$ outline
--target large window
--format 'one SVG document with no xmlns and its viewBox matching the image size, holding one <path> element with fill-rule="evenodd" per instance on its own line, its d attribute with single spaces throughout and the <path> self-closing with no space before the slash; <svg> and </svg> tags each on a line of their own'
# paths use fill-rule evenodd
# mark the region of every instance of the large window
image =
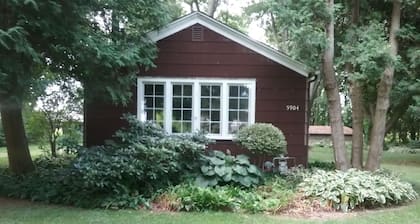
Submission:
<svg viewBox="0 0 420 224">
<path fill-rule="evenodd" d="M 149 120 L 154 121 L 164 127 L 167 132 L 172 133 L 189 133 L 193 131 L 201 130 L 206 132 L 210 138 L 219 139 L 231 139 L 233 135 L 241 127 L 254 123 L 255 117 L 255 80 L 251 79 L 185 79 L 177 78 L 173 79 L 159 78 L 138 78 L 138 118 L 144 121 Z"/>
</svg>

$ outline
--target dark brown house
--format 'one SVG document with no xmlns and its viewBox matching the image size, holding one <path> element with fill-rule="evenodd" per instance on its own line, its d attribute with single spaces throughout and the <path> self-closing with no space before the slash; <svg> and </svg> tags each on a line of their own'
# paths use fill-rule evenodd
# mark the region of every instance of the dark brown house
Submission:
<svg viewBox="0 0 420 224">
<path fill-rule="evenodd" d="M 121 114 L 128 112 L 136 114 L 140 120 L 154 120 L 171 133 L 185 133 L 197 130 L 205 130 L 209 137 L 218 141 L 209 148 L 224 150 L 229 149 L 234 152 L 243 151 L 232 142 L 233 135 L 240 127 L 257 122 L 272 123 L 284 132 L 288 145 L 288 155 L 295 157 L 298 164 L 307 164 L 307 123 L 308 75 L 304 65 L 290 58 L 284 54 L 262 43 L 252 40 L 247 36 L 201 13 L 192 13 L 173 22 L 160 30 L 150 33 L 150 38 L 157 43 L 159 51 L 155 68 L 138 75 L 136 93 L 131 104 L 125 108 L 99 104 L 87 105 L 85 118 L 86 142 L 88 146 L 102 143 L 112 136 L 113 132 L 122 125 Z"/>
</svg>

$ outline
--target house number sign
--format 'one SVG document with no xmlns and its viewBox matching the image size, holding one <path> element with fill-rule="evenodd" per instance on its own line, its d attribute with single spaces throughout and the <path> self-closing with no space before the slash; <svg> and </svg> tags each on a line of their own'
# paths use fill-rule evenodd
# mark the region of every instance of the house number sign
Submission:
<svg viewBox="0 0 420 224">
<path fill-rule="evenodd" d="M 286 110 L 289 111 L 299 111 L 300 109 L 299 105 L 286 105 Z"/>
</svg>

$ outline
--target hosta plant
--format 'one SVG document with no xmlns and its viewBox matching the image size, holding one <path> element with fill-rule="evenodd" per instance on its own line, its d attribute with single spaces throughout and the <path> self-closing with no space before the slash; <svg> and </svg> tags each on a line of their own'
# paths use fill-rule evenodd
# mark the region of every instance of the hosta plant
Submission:
<svg viewBox="0 0 420 224">
<path fill-rule="evenodd" d="M 228 184 L 241 186 L 245 187 L 249 187 L 259 185 L 262 181 L 262 173 L 255 165 L 251 164 L 248 157 L 244 155 L 239 155 L 235 156 L 224 153 L 220 151 L 212 151 L 207 155 L 203 155 L 201 159 L 200 175 L 196 179 L 196 184 L 203 187 L 221 185 L 226 185 Z"/>
<path fill-rule="evenodd" d="M 339 170 L 333 171 L 315 170 L 311 175 L 307 176 L 299 186 L 303 193 L 307 196 L 318 198 L 325 202 L 325 204 L 334 207 L 343 211 L 347 211 L 356 207 L 365 207 L 370 208 L 391 205 L 395 205 L 414 200 L 418 197 L 411 184 L 400 180 L 399 178 L 391 174 L 384 172 L 374 172 L 362 171 L 353 169 L 344 172 Z"/>
</svg>

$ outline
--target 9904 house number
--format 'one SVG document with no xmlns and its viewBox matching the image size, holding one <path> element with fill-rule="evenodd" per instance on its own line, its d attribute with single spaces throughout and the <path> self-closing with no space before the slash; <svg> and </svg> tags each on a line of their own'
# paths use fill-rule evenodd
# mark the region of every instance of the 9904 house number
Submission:
<svg viewBox="0 0 420 224">
<path fill-rule="evenodd" d="M 299 105 L 286 105 L 286 110 L 289 111 L 299 111 L 300 109 Z"/>
</svg>

